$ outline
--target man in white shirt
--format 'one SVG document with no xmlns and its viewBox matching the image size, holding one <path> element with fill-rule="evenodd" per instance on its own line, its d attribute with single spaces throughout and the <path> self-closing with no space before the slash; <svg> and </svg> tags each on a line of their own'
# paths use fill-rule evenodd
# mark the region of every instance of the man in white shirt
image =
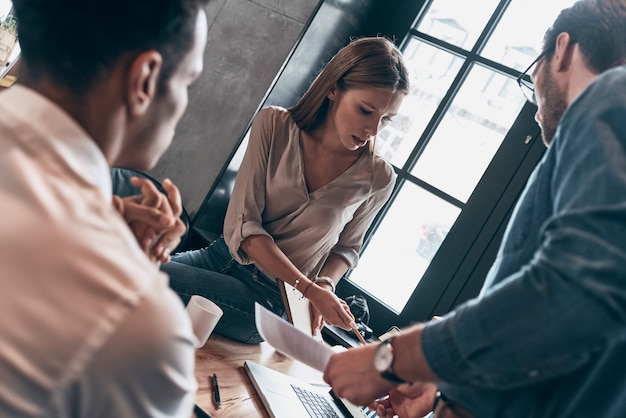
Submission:
<svg viewBox="0 0 626 418">
<path fill-rule="evenodd" d="M 203 0 L 96 0 L 90 1 L 54 0 L 13 0 L 22 51 L 19 84 L 0 94 L 0 269 L 0 417 L 191 417 L 195 395 L 193 333 L 183 307 L 154 261 L 143 252 L 124 218 L 112 202 L 109 166 L 125 166 L 143 170 L 151 168 L 172 141 L 174 130 L 187 105 L 187 88 L 201 74 L 207 26 Z M 162 204 L 164 219 L 170 218 L 175 231 L 176 201 Z"/>
</svg>

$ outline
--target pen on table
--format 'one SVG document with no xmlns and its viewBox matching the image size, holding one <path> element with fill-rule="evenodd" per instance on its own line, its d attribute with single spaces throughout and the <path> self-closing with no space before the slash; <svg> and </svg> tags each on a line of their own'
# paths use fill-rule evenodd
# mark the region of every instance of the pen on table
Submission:
<svg viewBox="0 0 626 418">
<path fill-rule="evenodd" d="M 367 343 L 366 341 L 358 330 L 355 322 L 352 322 L 351 325 L 353 331 L 359 340 L 363 345 L 367 345 Z"/>
<path fill-rule="evenodd" d="M 216 374 L 214 373 L 212 377 L 213 395 L 214 401 L 216 405 L 217 408 L 219 409 L 221 405 L 221 401 L 220 396 L 218 382 Z"/>
</svg>

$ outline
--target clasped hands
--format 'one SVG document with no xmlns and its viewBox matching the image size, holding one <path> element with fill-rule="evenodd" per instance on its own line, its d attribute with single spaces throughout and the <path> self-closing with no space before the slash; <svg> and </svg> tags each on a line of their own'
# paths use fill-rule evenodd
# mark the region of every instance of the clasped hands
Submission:
<svg viewBox="0 0 626 418">
<path fill-rule="evenodd" d="M 140 194 L 122 198 L 118 196 L 113 195 L 113 205 L 126 221 L 136 238 L 140 246 L 152 261 L 166 264 L 170 259 L 170 253 L 177 247 L 186 231 L 186 226 L 180 218 L 182 211 L 182 202 L 179 190 L 169 179 L 163 180 L 162 185 L 165 190 L 166 194 L 159 191 L 151 180 L 139 177 L 131 177 L 130 181 L 132 185 L 140 190 Z"/>
</svg>

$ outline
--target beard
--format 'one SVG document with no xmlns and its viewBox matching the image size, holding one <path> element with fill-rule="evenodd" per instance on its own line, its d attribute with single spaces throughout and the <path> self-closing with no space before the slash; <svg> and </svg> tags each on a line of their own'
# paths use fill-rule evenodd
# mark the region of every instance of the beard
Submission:
<svg viewBox="0 0 626 418">
<path fill-rule="evenodd" d="M 543 141 L 547 148 L 550 144 L 555 134 L 561 118 L 567 107 L 565 95 L 559 88 L 558 84 L 550 72 L 550 66 L 547 61 L 543 67 L 543 81 L 541 87 L 543 94 L 543 99 L 541 108 L 539 111 L 541 132 Z"/>
</svg>

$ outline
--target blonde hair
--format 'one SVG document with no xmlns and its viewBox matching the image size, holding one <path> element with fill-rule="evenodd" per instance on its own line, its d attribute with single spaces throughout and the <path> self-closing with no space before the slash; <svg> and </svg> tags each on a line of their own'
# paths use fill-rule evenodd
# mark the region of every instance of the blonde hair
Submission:
<svg viewBox="0 0 626 418">
<path fill-rule="evenodd" d="M 297 126 L 304 131 L 311 131 L 321 124 L 326 116 L 329 105 L 328 92 L 334 86 L 344 91 L 352 88 L 375 87 L 387 88 L 393 91 L 409 92 L 409 82 L 408 73 L 400 51 L 391 41 L 383 37 L 366 37 L 353 40 L 339 51 L 322 69 L 304 94 L 289 111 Z"/>
</svg>

